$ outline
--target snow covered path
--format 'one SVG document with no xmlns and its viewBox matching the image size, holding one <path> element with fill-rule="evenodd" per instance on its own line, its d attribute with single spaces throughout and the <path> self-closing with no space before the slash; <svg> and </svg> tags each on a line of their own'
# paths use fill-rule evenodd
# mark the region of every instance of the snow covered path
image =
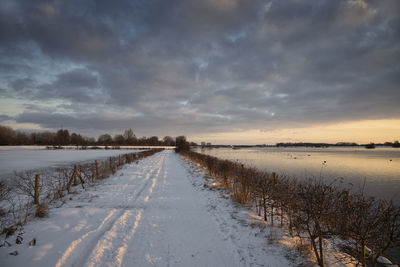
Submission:
<svg viewBox="0 0 400 267">
<path fill-rule="evenodd" d="M 234 236 L 231 232 L 228 237 L 218 219 L 213 219 L 206 199 L 196 191 L 193 182 L 193 176 L 189 172 L 185 162 L 172 151 L 164 151 L 142 160 L 137 164 L 128 165 L 101 184 L 75 195 L 61 207 L 51 209 L 49 218 L 35 220 L 24 227 L 22 235 L 24 239 L 23 244 L 0 249 L 0 266 L 25 266 L 28 262 L 30 266 L 249 266 L 256 262 L 245 258 L 239 244 L 233 241 Z M 281 259 L 268 262 L 269 255 L 263 255 L 264 265 L 275 266 L 276 262 L 285 265 L 289 264 L 280 252 Z M 29 247 L 28 242 L 35 237 L 38 245 Z M 15 250 L 19 251 L 17 256 L 8 255 Z M 241 246 L 252 246 L 248 243 Z"/>
</svg>

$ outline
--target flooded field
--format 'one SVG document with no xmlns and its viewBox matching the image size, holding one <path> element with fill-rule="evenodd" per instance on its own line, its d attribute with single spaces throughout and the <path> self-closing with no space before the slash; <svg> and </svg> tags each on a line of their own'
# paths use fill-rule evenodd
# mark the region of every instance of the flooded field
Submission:
<svg viewBox="0 0 400 267">
<path fill-rule="evenodd" d="M 248 166 L 252 166 L 263 170 L 301 179 L 310 178 L 324 179 L 327 183 L 336 180 L 338 185 L 343 186 L 350 187 L 354 190 L 359 190 L 363 187 L 367 194 L 388 199 L 393 199 L 396 203 L 400 204 L 400 149 L 379 147 L 375 149 L 366 149 L 362 147 L 340 147 L 318 148 L 308 148 L 304 147 L 298 148 L 287 148 L 267 147 L 265 148 L 247 148 L 235 149 L 225 148 L 201 149 L 199 148 L 195 151 L 221 158 L 238 161 Z"/>
</svg>

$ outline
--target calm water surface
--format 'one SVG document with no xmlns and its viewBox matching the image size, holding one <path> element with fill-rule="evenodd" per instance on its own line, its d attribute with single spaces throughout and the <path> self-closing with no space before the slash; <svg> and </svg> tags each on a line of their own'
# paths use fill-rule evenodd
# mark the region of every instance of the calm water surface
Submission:
<svg viewBox="0 0 400 267">
<path fill-rule="evenodd" d="M 218 157 L 219 158 L 238 161 L 246 165 L 267 171 L 302 179 L 310 177 L 323 179 L 329 182 L 336 180 L 338 185 L 350 187 L 354 190 L 359 190 L 363 187 L 367 194 L 388 199 L 392 199 L 398 204 L 400 204 L 400 149 L 392 148 L 385 148 L 367 149 L 360 147 L 298 148 L 283 148 L 269 147 L 267 148 L 245 148 L 234 150 L 229 148 L 207 149 L 201 149 L 199 148 L 195 151 Z"/>
</svg>

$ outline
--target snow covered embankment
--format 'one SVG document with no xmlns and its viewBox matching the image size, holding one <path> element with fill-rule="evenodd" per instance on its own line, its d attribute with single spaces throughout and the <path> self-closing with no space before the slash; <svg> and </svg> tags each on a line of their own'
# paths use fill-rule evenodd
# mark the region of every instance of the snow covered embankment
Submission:
<svg viewBox="0 0 400 267">
<path fill-rule="evenodd" d="M 113 174 L 124 165 L 152 155 L 162 150 L 154 149 L 127 154 L 123 154 L 103 160 L 96 160 L 92 163 L 88 162 L 56 169 L 49 168 L 37 170 L 31 170 L 23 172 L 16 172 L 13 177 L 4 181 L 0 181 L 0 229 L 8 235 L 15 231 L 16 227 L 24 224 L 35 214 L 35 210 L 41 211 L 39 218 L 45 215 L 47 204 L 52 203 L 60 199 L 65 201 L 65 194 L 70 192 L 71 186 L 78 185 L 78 179 L 84 189 L 87 185 L 93 185 Z M 40 202 L 39 206 L 33 205 Z"/>
<path fill-rule="evenodd" d="M 286 266 L 291 265 L 278 247 L 274 246 L 267 247 L 265 236 L 257 236 L 257 232 L 263 234 L 260 230 L 249 226 L 240 228 L 240 223 L 236 218 L 232 218 L 230 212 L 221 212 L 226 208 L 231 209 L 228 205 L 216 208 L 222 213 L 217 215 L 210 204 L 211 195 L 207 196 L 198 191 L 200 186 L 192 185 L 197 178 L 190 174 L 186 163 L 171 151 L 164 151 L 144 159 L 137 164 L 127 165 L 101 184 L 76 195 L 62 207 L 50 209 L 49 218 L 36 220 L 26 225 L 22 231 L 23 242 L 19 245 L 14 244 L 15 235 L 8 239 L 13 246 L 0 248 L 0 266 L 21 266 L 29 263 L 30 266 L 202 266 L 251 266 L 255 265 Z M 28 242 L 35 237 L 37 246 L 29 246 Z M 215 203 L 219 206 L 218 194 L 214 194 Z M 19 251 L 17 256 L 9 255 L 15 251 Z"/>
</svg>

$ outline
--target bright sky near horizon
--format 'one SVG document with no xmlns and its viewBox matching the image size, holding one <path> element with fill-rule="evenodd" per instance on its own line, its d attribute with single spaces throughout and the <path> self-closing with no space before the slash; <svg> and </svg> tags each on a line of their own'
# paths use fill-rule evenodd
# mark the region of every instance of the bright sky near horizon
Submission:
<svg viewBox="0 0 400 267">
<path fill-rule="evenodd" d="M 371 120 L 331 124 L 327 125 L 316 125 L 308 127 L 286 128 L 262 131 L 260 130 L 247 130 L 235 132 L 217 133 L 206 135 L 192 136 L 193 141 L 200 142 L 203 140 L 213 140 L 217 144 L 241 144 L 245 145 L 250 144 L 275 144 L 281 142 L 324 142 L 328 143 L 349 142 L 354 142 L 359 144 L 391 142 L 399 140 L 400 126 L 400 120 L 394 119 L 392 120 Z"/>
<path fill-rule="evenodd" d="M 362 143 L 400 140 L 400 2 L 396 0 L 341 0 L 337 1 L 277 0 L 242 1 L 238 0 L 138 1 L 110 1 L 2 0 L 0 4 L 0 124 L 10 126 L 16 129 L 54 131 L 62 127 L 94 138 L 104 133 L 118 134 L 131 127 L 137 136 L 186 135 L 190 141 L 224 144 L 273 144 L 277 142 L 339 142 L 344 141 Z"/>
</svg>

